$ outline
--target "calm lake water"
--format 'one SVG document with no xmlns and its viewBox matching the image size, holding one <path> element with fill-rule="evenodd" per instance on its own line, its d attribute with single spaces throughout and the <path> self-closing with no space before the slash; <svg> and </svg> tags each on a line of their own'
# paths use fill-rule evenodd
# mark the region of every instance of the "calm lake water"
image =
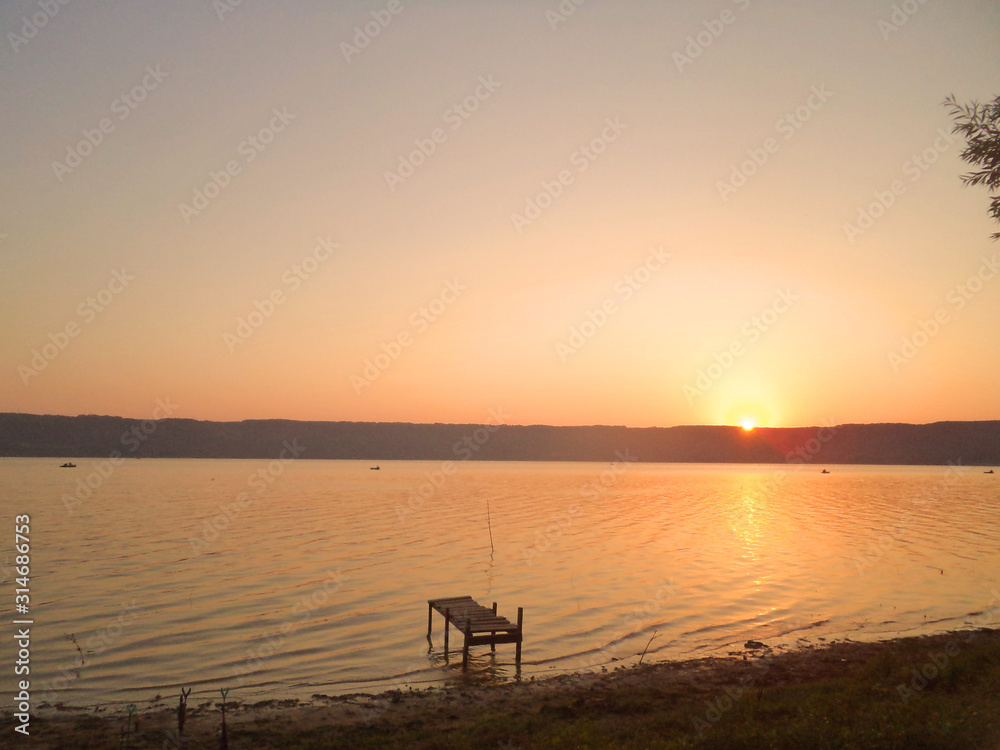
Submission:
<svg viewBox="0 0 1000 750">
<path fill-rule="evenodd" d="M 524 606 L 523 677 L 634 663 L 651 638 L 646 660 L 725 654 L 752 638 L 780 648 L 845 638 L 865 640 L 1000 622 L 1000 476 L 973 469 L 895 467 L 787 466 L 546 463 L 384 462 L 376 473 L 366 463 L 343 461 L 127 460 L 101 479 L 88 458 L 69 471 L 53 459 L 0 459 L 4 616 L 12 615 L 13 516 L 31 515 L 32 690 L 35 701 L 82 706 L 145 701 L 193 685 L 197 697 L 231 687 L 230 699 L 248 701 L 431 685 L 460 677 L 462 636 L 453 633 L 451 661 L 444 662 L 441 616 L 435 615 L 432 649 L 426 641 L 427 598 L 469 594 L 513 620 Z M 514 647 L 474 648 L 471 673 L 503 679 L 514 676 Z M 13 664 L 13 648 L 8 637 L 0 648 L 4 665 Z M 88 494 L 77 484 L 88 477 L 97 487 Z"/>
</svg>

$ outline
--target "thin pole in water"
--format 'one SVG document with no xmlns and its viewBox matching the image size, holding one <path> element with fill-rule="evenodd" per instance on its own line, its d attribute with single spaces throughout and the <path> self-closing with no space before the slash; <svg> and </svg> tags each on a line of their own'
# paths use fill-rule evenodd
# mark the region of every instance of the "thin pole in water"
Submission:
<svg viewBox="0 0 1000 750">
<path fill-rule="evenodd" d="M 491 544 L 491 556 L 495 551 L 493 542 L 491 526 L 490 513 L 489 499 L 487 499 L 488 526 Z"/>
</svg>

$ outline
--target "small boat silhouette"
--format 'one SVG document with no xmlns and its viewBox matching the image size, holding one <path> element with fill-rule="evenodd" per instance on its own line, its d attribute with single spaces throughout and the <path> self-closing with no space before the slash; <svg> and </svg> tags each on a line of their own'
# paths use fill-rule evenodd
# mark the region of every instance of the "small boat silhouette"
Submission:
<svg viewBox="0 0 1000 750">
<path fill-rule="evenodd" d="M 986 474 L 994 474 L 994 470 L 992 469 L 989 470 L 984 472 Z"/>
<path fill-rule="evenodd" d="M 828 470 L 824 469 L 820 472 L 823 474 L 829 474 L 830 472 Z"/>
<path fill-rule="evenodd" d="M 76 464 L 70 462 L 66 462 L 61 465 L 60 468 L 76 468 Z"/>
<path fill-rule="evenodd" d="M 370 467 L 370 470 L 380 470 L 380 466 L 377 465 L 373 467 Z"/>
</svg>

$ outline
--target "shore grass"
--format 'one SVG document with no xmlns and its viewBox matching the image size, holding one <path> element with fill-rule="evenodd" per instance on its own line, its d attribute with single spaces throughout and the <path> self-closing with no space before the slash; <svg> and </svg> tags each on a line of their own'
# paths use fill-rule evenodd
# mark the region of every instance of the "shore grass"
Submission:
<svg viewBox="0 0 1000 750">
<path fill-rule="evenodd" d="M 568 675 L 513 684 L 452 686 L 444 689 L 335 697 L 315 696 L 309 703 L 269 701 L 254 705 L 227 703 L 229 748 L 316 750 L 333 748 L 648 748 L 709 750 L 833 748 L 1000 750 L 1000 631 L 984 629 L 870 643 L 846 642 L 776 654 L 758 648 L 733 657 L 649 664 L 597 674 Z M 68 713 L 33 719 L 31 748 L 116 748 L 123 716 Z M 177 748 L 175 710 L 151 706 L 140 713 L 131 748 Z M 188 748 L 217 748 L 218 706 L 204 704 L 188 713 L 186 732 Z M 4 735 L 12 735 L 10 713 L 3 715 Z"/>
</svg>

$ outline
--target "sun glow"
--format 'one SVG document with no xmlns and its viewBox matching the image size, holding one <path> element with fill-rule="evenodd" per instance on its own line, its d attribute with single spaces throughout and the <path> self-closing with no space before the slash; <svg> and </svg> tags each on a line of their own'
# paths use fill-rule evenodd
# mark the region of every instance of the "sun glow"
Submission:
<svg viewBox="0 0 1000 750">
<path fill-rule="evenodd" d="M 753 430 L 756 426 L 755 421 L 750 418 L 746 418 L 742 420 L 741 425 L 743 430 L 748 432 Z"/>
</svg>

